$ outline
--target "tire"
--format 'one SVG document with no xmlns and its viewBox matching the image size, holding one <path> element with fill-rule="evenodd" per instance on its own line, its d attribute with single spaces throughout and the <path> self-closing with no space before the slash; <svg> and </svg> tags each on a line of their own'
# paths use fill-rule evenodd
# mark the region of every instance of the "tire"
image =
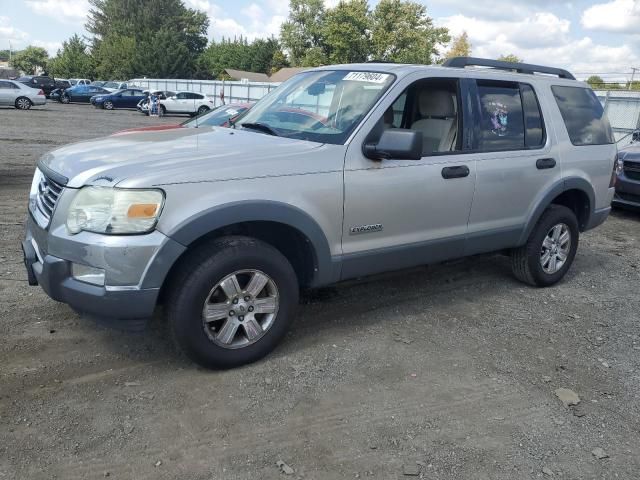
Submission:
<svg viewBox="0 0 640 480">
<path fill-rule="evenodd" d="M 273 350 L 286 333 L 293 319 L 299 296 L 299 288 L 296 275 L 289 261 L 275 248 L 259 240 L 247 237 L 231 236 L 218 239 L 199 247 L 188 255 L 180 264 L 172 277 L 165 304 L 169 324 L 177 345 L 195 362 L 207 368 L 231 368 L 256 361 Z M 263 280 L 267 281 L 255 296 L 247 290 L 255 278 Z M 204 313 L 207 304 L 212 310 L 211 323 L 205 322 Z M 226 331 L 234 332 L 225 338 L 222 330 L 231 325 Z M 230 292 L 240 292 L 238 299 Z M 259 309 L 266 311 L 258 313 L 248 313 Z M 261 280 L 254 283 L 260 286 Z M 257 320 L 259 328 L 255 327 Z"/>
<path fill-rule="evenodd" d="M 209 108 L 205 106 L 200 106 L 197 111 L 197 115 L 201 115 L 209 111 L 210 110 Z"/>
<path fill-rule="evenodd" d="M 108 101 L 108 100 L 103 103 L 103 108 L 107 110 L 113 110 L 114 108 L 112 101 Z"/>
<path fill-rule="evenodd" d="M 68 104 L 70 103 L 70 99 L 68 95 L 64 94 L 60 96 L 60 102 L 64 104 Z"/>
<path fill-rule="evenodd" d="M 531 285 L 541 287 L 551 286 L 561 280 L 569 269 L 575 257 L 579 241 L 579 230 L 577 218 L 569 208 L 558 205 L 551 205 L 542 215 L 535 226 L 526 244 L 511 251 L 512 270 L 517 279 Z M 566 243 L 565 233 L 569 235 Z"/>
<path fill-rule="evenodd" d="M 165 116 L 167 112 L 166 111 L 166 107 L 164 105 L 160 105 L 159 112 L 160 112 L 160 116 Z"/>
<path fill-rule="evenodd" d="M 15 104 L 14 104 L 16 109 L 25 110 L 29 110 L 33 104 L 29 98 L 25 97 L 19 97 L 15 100 Z"/>
</svg>

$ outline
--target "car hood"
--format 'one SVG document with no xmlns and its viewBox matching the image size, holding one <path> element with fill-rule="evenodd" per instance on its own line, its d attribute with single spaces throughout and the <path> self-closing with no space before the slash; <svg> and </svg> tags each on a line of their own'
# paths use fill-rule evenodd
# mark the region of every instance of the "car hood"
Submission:
<svg viewBox="0 0 640 480">
<path fill-rule="evenodd" d="M 626 146 L 619 151 L 619 155 L 622 160 L 640 160 L 640 142 L 635 142 Z"/>
<path fill-rule="evenodd" d="M 39 162 L 42 166 L 67 178 L 69 187 L 76 188 L 89 184 L 134 187 L 140 187 L 176 183 L 215 181 L 299 173 L 308 173 L 308 162 L 292 161 L 303 157 L 306 152 L 323 148 L 344 149 L 344 147 L 272 136 L 247 130 L 213 127 L 205 130 L 190 128 L 175 128 L 167 130 L 150 130 L 135 132 L 67 145 L 43 156 Z"/>
</svg>

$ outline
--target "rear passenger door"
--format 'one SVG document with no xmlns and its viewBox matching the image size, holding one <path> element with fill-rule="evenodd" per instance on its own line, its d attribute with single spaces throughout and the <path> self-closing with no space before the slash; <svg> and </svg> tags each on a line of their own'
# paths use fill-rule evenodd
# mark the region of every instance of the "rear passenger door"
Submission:
<svg viewBox="0 0 640 480">
<path fill-rule="evenodd" d="M 18 88 L 12 83 L 8 81 L 0 81 L 0 105 L 5 106 L 9 105 L 13 105 L 17 96 L 16 95 Z"/>
<path fill-rule="evenodd" d="M 546 128 L 544 118 L 549 117 L 532 84 L 492 80 L 476 80 L 475 85 L 474 106 L 474 147 L 476 163 L 476 184 L 469 222 L 469 232 L 466 253 L 471 254 L 516 246 L 531 213 L 542 199 L 562 177 L 557 148 L 551 140 L 553 133 L 550 128 Z"/>
</svg>

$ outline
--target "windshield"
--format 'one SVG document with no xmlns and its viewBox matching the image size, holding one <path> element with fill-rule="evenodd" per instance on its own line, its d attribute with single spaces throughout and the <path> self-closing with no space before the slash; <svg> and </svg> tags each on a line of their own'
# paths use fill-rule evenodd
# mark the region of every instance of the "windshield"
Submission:
<svg viewBox="0 0 640 480">
<path fill-rule="evenodd" d="M 266 96 L 239 120 L 239 125 L 257 132 L 269 132 L 279 136 L 333 144 L 343 144 L 362 119 L 395 79 L 394 75 L 387 73 L 341 70 L 322 70 L 298 74 Z"/>
<path fill-rule="evenodd" d="M 198 117 L 185 121 L 182 125 L 186 127 L 193 128 L 204 126 L 226 126 L 230 119 L 234 119 L 239 115 L 247 110 L 250 106 L 246 105 L 235 105 L 225 105 Z"/>
<path fill-rule="evenodd" d="M 106 88 L 119 88 L 120 86 L 120 82 L 108 82 L 103 85 Z"/>
</svg>

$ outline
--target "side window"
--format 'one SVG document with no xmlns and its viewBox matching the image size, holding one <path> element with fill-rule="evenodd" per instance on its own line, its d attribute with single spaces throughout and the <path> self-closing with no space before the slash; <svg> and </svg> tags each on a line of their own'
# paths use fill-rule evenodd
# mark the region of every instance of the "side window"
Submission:
<svg viewBox="0 0 640 480">
<path fill-rule="evenodd" d="M 3 81 L 0 81 L 0 89 L 10 89 L 14 86 L 9 82 Z"/>
<path fill-rule="evenodd" d="M 177 94 L 176 98 L 180 100 L 186 99 L 188 98 L 187 93 L 180 93 L 178 94 Z"/>
<path fill-rule="evenodd" d="M 493 81 L 477 81 L 480 106 L 480 131 L 479 148 L 483 151 L 516 150 L 521 150 L 525 148 L 525 133 L 522 102 L 520 94 L 520 89 L 517 83 Z"/>
<path fill-rule="evenodd" d="M 525 137 L 525 144 L 527 148 L 534 148 L 543 146 L 546 140 L 543 119 L 540 107 L 535 93 L 532 87 L 526 84 L 520 84 L 520 90 L 524 113 Z"/>
<path fill-rule="evenodd" d="M 572 144 L 577 146 L 611 144 L 615 142 L 611 127 L 601 104 L 592 90 L 584 87 L 552 86 L 552 90 L 568 132 Z"/>
</svg>

